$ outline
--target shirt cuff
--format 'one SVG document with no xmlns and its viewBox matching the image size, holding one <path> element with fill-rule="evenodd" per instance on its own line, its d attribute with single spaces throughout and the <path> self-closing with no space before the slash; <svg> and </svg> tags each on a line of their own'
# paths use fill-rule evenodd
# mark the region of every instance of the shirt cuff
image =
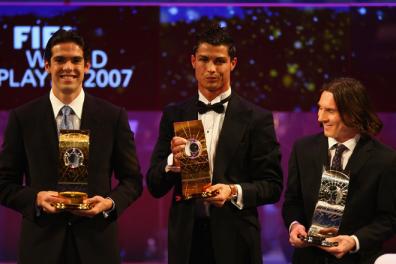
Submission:
<svg viewBox="0 0 396 264">
<path fill-rule="evenodd" d="M 237 197 L 231 200 L 232 204 L 234 204 L 238 209 L 242 210 L 244 206 L 243 201 L 243 197 L 242 188 L 239 184 L 235 184 L 235 185 L 237 189 Z"/>
<path fill-rule="evenodd" d="M 173 153 L 169 154 L 169 155 L 167 159 L 167 165 L 169 166 L 173 166 Z"/>
<path fill-rule="evenodd" d="M 299 222 L 297 221 L 293 221 L 289 226 L 289 231 L 288 229 L 289 233 L 290 234 L 292 226 L 295 224 L 299 224 Z"/>
<path fill-rule="evenodd" d="M 104 218 L 108 218 L 111 212 L 115 210 L 115 203 L 113 199 L 109 197 L 106 197 L 106 199 L 108 199 L 112 201 L 112 206 L 109 210 L 105 211 L 102 212 L 104 217 Z"/>
<path fill-rule="evenodd" d="M 352 239 L 353 238 L 355 242 L 355 249 L 350 251 L 351 254 L 356 253 L 358 252 L 360 248 L 360 244 L 358 239 L 355 235 L 351 235 Z"/>
<path fill-rule="evenodd" d="M 167 165 L 165 167 L 165 171 L 166 173 L 171 172 L 180 172 L 180 167 L 173 166 L 173 153 L 171 153 L 167 158 Z"/>
<path fill-rule="evenodd" d="M 42 211 L 41 207 L 40 207 L 36 205 L 35 206 L 35 215 L 36 217 L 40 217 L 42 213 Z"/>
</svg>

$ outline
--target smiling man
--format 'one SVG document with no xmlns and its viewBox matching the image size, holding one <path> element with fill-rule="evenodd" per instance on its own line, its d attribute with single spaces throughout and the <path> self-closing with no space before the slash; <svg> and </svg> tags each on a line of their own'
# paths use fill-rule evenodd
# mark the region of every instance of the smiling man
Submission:
<svg viewBox="0 0 396 264">
<path fill-rule="evenodd" d="M 318 104 L 318 121 L 323 128 L 323 133 L 303 138 L 295 143 L 289 162 L 288 182 L 283 209 L 283 217 L 290 234 L 289 241 L 295 249 L 293 260 L 294 264 L 348 263 L 352 264 L 373 263 L 380 252 L 382 243 L 395 232 L 396 152 L 372 137 L 382 129 L 382 123 L 372 109 L 369 100 L 366 90 L 360 82 L 351 78 L 339 78 L 323 86 Z M 318 196 L 323 166 L 335 165 L 336 149 L 342 144 L 344 148 L 340 160 L 340 169 L 349 172 L 349 188 L 345 208 L 338 235 L 327 240 L 333 242 L 338 242 L 338 246 L 330 247 L 311 246 L 301 240 L 298 236 L 306 236 L 311 222 Z"/>
<path fill-rule="evenodd" d="M 84 51 L 81 48 L 77 43 L 71 42 L 62 42 L 53 46 L 51 51 L 46 53 L 45 64 L 45 68 L 51 77 L 53 95 L 66 104 L 69 104 L 81 93 L 84 74 L 88 72 L 90 65 L 88 57 L 84 58 Z M 89 56 L 89 54 L 85 55 L 85 56 Z"/>
<path fill-rule="evenodd" d="M 201 263 L 210 264 L 254 264 L 262 262 L 260 239 L 260 225 L 256 208 L 261 205 L 278 202 L 282 189 L 282 174 L 280 164 L 279 144 L 276 140 L 271 112 L 254 105 L 239 96 L 231 87 L 231 73 L 235 68 L 237 63 L 235 43 L 224 28 L 213 27 L 199 34 L 190 59 L 198 85 L 197 95 L 186 101 L 166 108 L 161 119 L 159 137 L 152 156 L 151 165 L 147 175 L 148 188 L 152 195 L 159 198 L 165 195 L 173 188 L 173 200 L 169 217 L 168 244 L 168 263 L 173 264 Z M 186 146 L 187 139 L 173 136 L 173 122 L 201 119 L 204 126 L 212 185 L 207 191 L 217 191 L 217 195 L 204 201 L 197 200 L 177 201 L 176 197 L 181 196 L 181 182 L 180 173 L 177 169 L 180 157 Z M 212 108 L 214 104 L 221 107 Z"/>
<path fill-rule="evenodd" d="M 82 38 L 75 31 L 67 31 L 60 29 L 50 38 L 45 49 L 45 68 L 51 78 L 52 87 L 49 95 L 37 99 L 10 112 L 0 157 L 0 203 L 21 213 L 23 217 L 22 222 L 18 263 L 59 263 L 63 264 L 94 263 L 121 263 L 117 237 L 117 219 L 128 206 L 142 194 L 142 179 L 136 154 L 134 141 L 125 110 L 85 93 L 83 89 L 84 74 L 88 72 L 90 65 L 90 52 Z M 69 123 L 66 129 L 89 130 L 88 191 L 89 198 L 85 202 L 92 205 L 91 209 L 84 211 L 60 211 L 54 205 L 59 202 L 68 202 L 58 195 L 59 163 L 58 134 L 60 129 L 64 128 L 65 122 Z M 112 188 L 111 180 L 113 172 L 118 181 L 117 187 Z M 62 109 L 69 109 L 68 114 Z"/>
</svg>

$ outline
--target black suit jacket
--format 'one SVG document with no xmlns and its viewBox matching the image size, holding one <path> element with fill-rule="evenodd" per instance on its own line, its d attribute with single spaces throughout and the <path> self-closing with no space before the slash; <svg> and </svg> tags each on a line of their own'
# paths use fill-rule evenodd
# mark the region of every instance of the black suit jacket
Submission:
<svg viewBox="0 0 396 264">
<path fill-rule="evenodd" d="M 345 170 L 350 172 L 350 178 L 348 195 L 339 234 L 356 235 L 360 244 L 360 250 L 355 254 L 347 254 L 340 260 L 334 259 L 335 263 L 372 263 L 380 252 L 381 244 L 394 233 L 395 225 L 396 156 L 395 151 L 366 135 L 362 135 L 351 156 Z M 289 169 L 288 182 L 283 209 L 283 216 L 287 229 L 295 219 L 305 226 L 308 231 L 311 224 L 313 213 L 318 196 L 323 166 L 328 165 L 328 139 L 322 133 L 304 138 L 295 143 L 289 162 Z M 325 256 L 332 258 L 329 254 L 314 247 L 295 250 L 293 263 L 322 263 Z"/>
<path fill-rule="evenodd" d="M 256 207 L 260 205 L 277 202 L 282 190 L 282 174 L 280 164 L 280 154 L 274 131 L 272 114 L 246 101 L 233 92 L 227 108 L 217 147 L 212 180 L 213 184 L 220 183 L 237 183 L 242 186 L 244 209 L 240 210 L 228 202 L 221 208 L 211 207 L 210 216 L 213 244 L 216 263 L 222 264 L 243 263 L 261 263 L 260 229 Z M 165 173 L 165 168 L 170 150 L 170 141 L 174 135 L 173 128 L 173 122 L 197 119 L 198 115 L 195 102 L 199 99 L 195 97 L 185 102 L 167 107 L 164 111 L 160 125 L 159 137 L 152 156 L 151 164 L 147 177 L 148 190 L 156 197 L 162 197 L 174 187 L 173 197 L 181 194 L 181 181 L 179 173 Z M 170 264 L 186 264 L 189 260 L 192 232 L 194 221 L 194 202 L 189 200 L 178 202 L 174 198 L 169 213 L 168 247 Z M 241 259 L 241 249 L 249 249 L 249 259 Z"/>
<path fill-rule="evenodd" d="M 136 156 L 133 135 L 129 127 L 127 116 L 125 111 L 104 101 L 86 94 L 82 110 L 81 129 L 90 129 L 90 138 L 88 172 L 88 196 L 100 195 L 104 197 L 110 197 L 114 200 L 116 207 L 106 220 L 101 213 L 92 218 L 76 217 L 68 213 L 50 214 L 42 213 L 37 217 L 35 204 L 36 196 L 39 191 L 57 189 L 58 171 L 58 138 L 56 124 L 51 104 L 48 95 L 31 102 L 10 112 L 8 124 L 5 132 L 4 141 L 0 158 L 0 203 L 23 214 L 18 263 L 59 263 L 64 244 L 66 232 L 72 232 L 79 252 L 82 263 L 119 263 L 120 259 L 117 239 L 117 230 L 116 219 L 131 203 L 141 195 L 142 189 L 142 178 L 140 172 L 140 167 Z M 113 172 L 118 181 L 118 185 L 113 190 L 111 186 L 111 177 Z"/>
</svg>

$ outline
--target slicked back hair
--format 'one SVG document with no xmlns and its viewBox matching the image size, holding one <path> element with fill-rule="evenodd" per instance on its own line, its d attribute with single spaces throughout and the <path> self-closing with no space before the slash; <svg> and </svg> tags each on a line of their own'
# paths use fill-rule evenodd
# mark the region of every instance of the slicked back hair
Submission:
<svg viewBox="0 0 396 264">
<path fill-rule="evenodd" d="M 202 43 L 207 43 L 214 46 L 218 46 L 223 45 L 228 47 L 228 53 L 231 59 L 235 58 L 236 56 L 236 48 L 235 43 L 233 39 L 230 35 L 225 28 L 222 28 L 218 26 L 210 26 L 209 28 L 196 35 L 196 41 L 192 51 L 194 55 L 195 55 L 199 47 Z"/>
</svg>

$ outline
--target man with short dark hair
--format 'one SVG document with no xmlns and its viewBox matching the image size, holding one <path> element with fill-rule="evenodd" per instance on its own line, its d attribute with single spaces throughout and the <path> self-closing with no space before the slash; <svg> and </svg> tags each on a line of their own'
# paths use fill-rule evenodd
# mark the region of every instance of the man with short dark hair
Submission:
<svg viewBox="0 0 396 264">
<path fill-rule="evenodd" d="M 60 29 L 50 38 L 45 49 L 45 68 L 51 78 L 52 87 L 49 95 L 41 97 L 11 111 L 0 156 L 0 200 L 1 204 L 21 213 L 23 217 L 18 259 L 18 263 L 121 263 L 117 237 L 117 219 L 126 208 L 142 194 L 142 182 L 140 168 L 136 155 L 135 146 L 125 110 L 84 93 L 82 85 L 85 73 L 90 69 L 89 51 L 83 39 L 75 31 L 67 31 Z M 68 129 L 89 130 L 88 191 L 89 198 L 83 202 L 93 205 L 91 209 L 84 211 L 64 211 L 57 209 L 56 204 L 69 202 L 58 194 L 59 164 L 58 134 L 64 124 L 65 119 L 68 123 Z M 113 171 L 119 182 L 112 190 L 111 180 Z"/>
<path fill-rule="evenodd" d="M 323 128 L 323 133 L 302 138 L 295 143 L 289 162 L 288 183 L 283 206 L 283 218 L 290 233 L 289 241 L 295 249 L 293 260 L 294 264 L 345 263 L 359 264 L 364 263 L 373 263 L 380 251 L 382 243 L 394 233 L 395 224 L 396 152 L 373 138 L 382 129 L 382 123 L 372 108 L 365 87 L 358 81 L 351 78 L 338 78 L 323 87 L 318 105 L 318 120 Z M 349 185 L 346 203 L 338 233 L 336 237 L 326 238 L 331 242 L 337 242 L 338 246 L 328 247 L 310 246 L 299 237 L 306 237 L 310 226 L 318 196 L 323 167 L 331 165 L 331 169 L 339 166 L 340 170 L 349 172 Z M 338 159 L 336 153 L 341 148 Z"/>
<path fill-rule="evenodd" d="M 161 119 L 159 137 L 152 156 L 151 165 L 147 175 L 147 182 L 149 190 L 154 197 L 162 197 L 173 188 L 173 199 L 169 217 L 168 242 L 168 260 L 170 264 L 202 263 L 233 264 L 262 263 L 260 239 L 260 224 L 258 218 L 257 207 L 264 204 L 275 203 L 279 199 L 282 189 L 282 176 L 279 147 L 274 130 L 272 114 L 268 111 L 256 106 L 237 95 L 231 88 L 230 76 L 237 63 L 235 43 L 224 28 L 213 27 L 198 35 L 191 57 L 191 64 L 194 69 L 198 87 L 197 95 L 186 101 L 166 108 Z M 181 177 L 177 167 L 187 142 L 185 138 L 175 136 L 173 130 L 173 122 L 201 119 L 204 127 L 209 160 L 209 165 L 212 184 L 206 191 L 219 193 L 215 196 L 205 199 L 206 212 L 202 214 L 202 203 L 193 200 L 177 201 L 176 197 L 181 196 Z"/>
</svg>

